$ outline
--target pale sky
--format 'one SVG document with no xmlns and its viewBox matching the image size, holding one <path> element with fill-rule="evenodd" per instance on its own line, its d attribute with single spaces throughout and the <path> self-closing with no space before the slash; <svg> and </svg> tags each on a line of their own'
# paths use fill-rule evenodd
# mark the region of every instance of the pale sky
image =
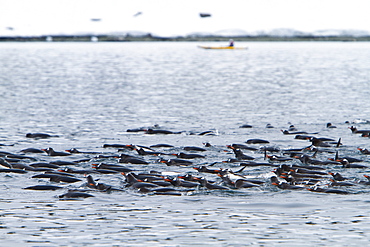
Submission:
<svg viewBox="0 0 370 247">
<path fill-rule="evenodd" d="M 228 29 L 238 29 L 250 32 L 262 30 L 266 31 L 278 28 L 289 28 L 309 32 L 326 29 L 350 29 L 370 31 L 370 0 L 227 0 L 223 1 L 217 0 L 0 0 L 0 36 L 25 35 L 68 34 L 79 32 L 93 32 L 97 33 L 106 32 L 142 31 L 162 36 L 185 35 L 194 32 L 213 32 Z M 201 18 L 198 13 L 208 13 L 213 16 L 206 18 Z M 91 21 L 92 18 L 100 18 L 98 22 Z M 141 11 L 142 15 L 133 16 Z"/>
</svg>

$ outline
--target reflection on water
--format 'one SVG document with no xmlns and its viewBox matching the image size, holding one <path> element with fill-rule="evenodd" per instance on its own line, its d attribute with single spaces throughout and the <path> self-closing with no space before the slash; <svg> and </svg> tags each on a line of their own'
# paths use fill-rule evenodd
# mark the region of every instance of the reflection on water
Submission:
<svg viewBox="0 0 370 247">
<path fill-rule="evenodd" d="M 349 156 L 364 159 L 361 163 L 370 167 L 368 157 L 360 153 L 357 148 L 369 148 L 369 139 L 352 133 L 348 128 L 353 120 L 369 118 L 369 60 L 370 46 L 366 43 L 244 43 L 250 48 L 246 51 L 214 51 L 197 49 L 198 43 L 6 43 L 0 44 L 0 122 L 0 151 L 16 153 L 25 148 L 43 148 L 52 147 L 56 150 L 75 148 L 112 155 L 117 154 L 117 149 L 101 148 L 106 143 L 150 145 L 161 143 L 173 144 L 174 148 L 157 150 L 177 154 L 185 146 L 201 146 L 205 141 L 214 145 L 204 153 L 207 158 L 195 160 L 194 165 L 217 163 L 214 168 L 229 168 L 235 171 L 240 169 L 239 163 L 221 163 L 234 155 L 225 145 L 244 142 L 252 138 L 269 139 L 270 145 L 281 149 L 301 148 L 310 144 L 307 140 L 296 140 L 293 135 L 283 135 L 280 131 L 292 124 L 307 132 L 319 132 L 319 137 L 341 138 L 342 146 L 338 149 L 340 156 Z M 86 179 L 83 174 L 77 175 L 84 181 L 76 184 L 58 184 L 65 188 L 61 191 L 29 191 L 22 188 L 38 184 L 55 184 L 43 179 L 31 178 L 38 172 L 29 172 L 25 174 L 0 173 L 1 213 L 0 222 L 1 240 L 4 246 L 60 246 L 64 245 L 75 246 L 88 245 L 103 246 L 122 245 L 126 246 L 161 245 L 248 245 L 355 245 L 368 242 L 368 187 L 363 185 L 347 188 L 349 195 L 325 194 L 302 191 L 282 190 L 270 184 L 273 167 L 247 167 L 242 174 L 267 181 L 258 188 L 233 189 L 226 191 L 211 191 L 201 188 L 178 197 L 143 194 L 126 187 L 122 174 L 92 174 L 97 181 L 125 189 L 109 193 L 91 192 L 95 197 L 75 200 L 61 200 L 57 197 L 70 189 L 82 187 Z M 149 165 L 126 165 L 137 172 L 154 170 L 198 174 L 192 167 L 167 166 L 157 162 L 158 157 L 146 156 Z M 129 128 L 147 127 L 155 124 L 172 131 L 184 131 L 177 135 L 151 135 L 126 132 Z M 363 175 L 369 174 L 369 169 L 348 169 L 332 165 L 325 167 L 327 171 L 340 172 L 355 182 L 364 179 Z M 66 157 L 51 157 L 44 154 L 29 154 L 38 160 L 48 162 L 58 160 L 73 161 L 96 156 L 91 154 L 76 154 Z M 91 164 L 100 162 L 117 163 L 117 159 L 95 159 L 78 164 L 76 169 L 91 169 Z M 49 133 L 60 137 L 45 139 L 25 139 L 25 133 Z M 263 151 L 243 151 L 260 162 L 266 162 Z M 319 152 L 316 158 L 322 160 L 335 157 L 335 153 Z M 370 129 L 365 121 L 353 123 L 362 129 Z M 217 135 L 195 135 L 209 129 Z M 330 121 L 338 128 L 330 130 L 324 126 Z M 213 174 L 201 174 L 210 179 L 221 181 Z M 243 124 L 250 124 L 254 127 L 249 129 L 238 128 Z M 275 128 L 264 128 L 270 122 Z M 28 164 L 34 161 L 24 160 Z"/>
</svg>

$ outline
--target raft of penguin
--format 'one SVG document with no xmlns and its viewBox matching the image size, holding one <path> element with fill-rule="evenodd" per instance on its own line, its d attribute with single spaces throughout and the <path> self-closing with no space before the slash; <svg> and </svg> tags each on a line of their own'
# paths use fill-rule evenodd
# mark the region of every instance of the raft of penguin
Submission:
<svg viewBox="0 0 370 247">
<path fill-rule="evenodd" d="M 96 196 L 100 193 L 112 193 L 130 190 L 136 193 L 141 193 L 151 195 L 172 195 L 177 196 L 188 195 L 195 191 L 236 190 L 254 190 L 263 191 L 267 188 L 275 190 L 302 190 L 314 192 L 343 194 L 360 193 L 362 187 L 370 185 L 370 175 L 366 174 L 370 165 L 366 159 L 370 153 L 366 147 L 358 147 L 350 152 L 357 152 L 359 158 L 341 155 L 345 146 L 341 137 L 336 139 L 321 137 L 319 132 L 311 133 L 297 130 L 293 124 L 287 130 L 280 130 L 282 135 L 289 135 L 293 139 L 302 140 L 302 147 L 285 149 L 275 146 L 266 139 L 252 139 L 244 140 L 239 143 L 225 143 L 225 145 L 213 145 L 209 142 L 196 146 L 189 146 L 177 147 L 167 143 L 144 146 L 138 144 L 118 143 L 107 143 L 102 146 L 106 152 L 81 151 L 74 148 L 63 151 L 58 151 L 50 147 L 44 149 L 28 148 L 15 153 L 6 151 L 7 145 L 1 143 L 0 156 L 0 173 L 7 173 L 28 174 L 30 179 L 35 179 L 35 185 L 22 188 L 26 190 L 60 190 L 65 192 L 57 197 L 61 199 L 84 198 Z M 150 128 L 129 129 L 126 131 L 144 135 L 161 135 L 165 141 L 167 135 L 183 134 L 183 132 L 175 132 L 162 129 L 158 126 Z M 370 130 L 361 130 L 354 126 L 348 126 L 349 134 L 356 135 L 360 138 L 369 138 Z M 38 139 L 58 138 L 58 136 L 41 133 L 27 133 L 24 138 L 32 138 L 36 143 Z M 122 181 L 118 184 L 108 184 L 104 182 L 104 177 L 113 175 L 119 176 Z M 195 134 L 201 136 L 218 134 L 213 131 L 207 131 Z M 52 156 L 59 159 L 49 162 L 45 162 L 45 156 Z M 62 160 L 67 157 L 77 156 L 74 161 Z M 214 161 L 215 157 L 219 158 L 221 154 L 228 159 Z M 245 124 L 239 128 L 253 128 L 253 126 Z M 155 170 L 148 169 L 149 165 L 159 167 Z M 326 128 L 337 128 L 331 124 L 327 123 Z M 269 123 L 265 128 L 275 128 Z M 346 173 L 355 169 L 360 172 Z"/>
</svg>

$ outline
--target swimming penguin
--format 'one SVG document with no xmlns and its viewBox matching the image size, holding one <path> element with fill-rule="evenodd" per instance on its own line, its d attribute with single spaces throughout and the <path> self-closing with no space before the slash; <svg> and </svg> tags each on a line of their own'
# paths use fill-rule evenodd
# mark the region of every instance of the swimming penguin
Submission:
<svg viewBox="0 0 370 247">
<path fill-rule="evenodd" d="M 248 144 L 265 144 L 270 143 L 269 141 L 261 139 L 250 139 L 245 142 Z"/>
<path fill-rule="evenodd" d="M 132 155 L 121 154 L 119 157 L 118 163 L 119 161 L 119 163 L 123 163 L 140 164 L 149 164 L 149 163 L 142 159 L 131 156 Z"/>
<path fill-rule="evenodd" d="M 205 177 L 201 177 L 203 178 L 197 178 L 197 179 L 202 186 L 208 189 L 213 190 L 229 190 L 229 188 L 227 187 L 215 184 L 209 183 Z"/>
<path fill-rule="evenodd" d="M 95 197 L 92 195 L 84 192 L 72 191 L 68 191 L 68 192 L 59 196 L 59 198 L 63 198 L 67 199 L 74 198 L 72 199 L 78 198 L 82 198 Z"/>
<path fill-rule="evenodd" d="M 235 148 L 231 146 L 229 146 L 233 151 L 236 159 L 241 160 L 254 160 L 255 158 L 251 156 L 245 154 L 239 149 Z"/>
<path fill-rule="evenodd" d="M 199 183 L 190 181 L 183 180 L 178 177 L 173 177 L 175 178 L 166 178 L 163 180 L 170 182 L 173 186 L 180 187 L 193 188 L 199 186 Z"/>
<path fill-rule="evenodd" d="M 357 127 L 353 126 L 349 127 L 348 128 L 353 132 L 351 133 L 358 134 L 362 134 L 369 135 L 370 131 L 370 130 L 358 130 Z"/>
<path fill-rule="evenodd" d="M 30 190 L 54 190 L 63 189 L 63 187 L 51 185 L 37 185 L 33 186 L 30 186 L 23 189 Z"/>
<path fill-rule="evenodd" d="M 44 133 L 27 133 L 26 136 L 28 138 L 40 139 L 44 139 L 54 137 L 59 137 L 56 135 L 51 135 Z"/>
<path fill-rule="evenodd" d="M 318 187 L 314 187 L 312 188 L 308 188 L 307 190 L 314 192 L 326 193 L 343 194 L 349 194 L 349 192 L 343 190 L 333 189 L 328 188 L 328 189 Z"/>
<path fill-rule="evenodd" d="M 44 149 L 41 150 L 45 152 L 50 156 L 67 156 L 71 155 L 71 153 L 65 152 L 58 152 L 53 149 L 54 148 L 48 147 L 50 148 Z"/>
<path fill-rule="evenodd" d="M 169 166 L 184 166 L 191 165 L 194 163 L 190 161 L 189 160 L 181 159 L 170 159 L 164 160 L 166 159 L 162 159 L 158 161 L 161 163 L 163 163 Z"/>
<path fill-rule="evenodd" d="M 176 154 L 171 154 L 174 155 L 178 158 L 185 159 L 192 159 L 201 158 L 205 158 L 205 156 L 198 154 L 189 154 L 181 152 Z"/>
</svg>

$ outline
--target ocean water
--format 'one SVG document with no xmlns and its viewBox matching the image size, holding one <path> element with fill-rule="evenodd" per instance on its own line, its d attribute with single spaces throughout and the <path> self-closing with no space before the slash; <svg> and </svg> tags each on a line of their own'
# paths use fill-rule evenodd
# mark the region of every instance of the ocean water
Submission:
<svg viewBox="0 0 370 247">
<path fill-rule="evenodd" d="M 190 191 L 181 190 L 181 196 L 161 195 L 139 192 L 127 186 L 122 174 L 92 174 L 93 178 L 122 190 L 108 193 L 92 190 L 87 192 L 95 197 L 65 200 L 58 197 L 71 189 L 87 189 L 84 175 L 75 175 L 83 181 L 71 184 L 51 182 L 45 179 L 31 177 L 42 172 L 30 171 L 24 174 L 0 172 L 0 246 L 210 246 L 355 246 L 367 244 L 370 239 L 369 186 L 359 184 L 370 172 L 370 157 L 359 152 L 356 148 L 370 148 L 370 138 L 351 133 L 348 127 L 355 126 L 361 129 L 370 129 L 370 59 L 370 43 L 350 42 L 251 42 L 236 42 L 236 46 L 247 46 L 248 50 L 202 50 L 197 45 L 226 45 L 222 43 L 180 42 L 60 43 L 40 43 L 0 43 L 0 152 L 19 154 L 26 148 L 44 149 L 50 147 L 58 151 L 74 148 L 114 156 L 123 152 L 113 148 L 103 148 L 103 144 L 131 144 L 148 146 L 161 143 L 171 144 L 175 147 L 155 149 L 168 154 L 182 152 L 185 145 L 202 147 L 204 142 L 213 145 L 201 153 L 205 158 L 194 159 L 190 166 L 168 166 L 159 162 L 157 156 L 142 156 L 150 165 L 121 164 L 133 169 L 135 173 L 154 171 L 204 176 L 221 184 L 221 179 L 214 174 L 197 172 L 193 167 L 215 164 L 211 168 L 228 168 L 234 171 L 241 169 L 240 162 L 230 163 L 221 162 L 235 157 L 228 145 L 256 138 L 268 140 L 270 144 L 251 144 L 257 151 L 242 150 L 246 154 L 252 156 L 259 162 L 269 162 L 276 166 L 283 164 L 303 164 L 297 159 L 284 162 L 267 161 L 260 147 L 267 146 L 281 149 L 276 155 L 282 155 L 284 149 L 307 147 L 311 143 L 307 140 L 294 139 L 294 135 L 283 135 L 281 131 L 293 125 L 300 131 L 319 132 L 313 136 L 330 138 L 343 144 L 339 147 L 320 148 L 315 159 L 326 160 L 337 154 L 362 159 L 359 163 L 369 168 L 344 168 L 340 165 L 325 165 L 326 172 L 340 172 L 356 185 L 349 187 L 334 187 L 350 194 L 318 193 L 306 190 L 280 189 L 269 182 L 275 168 L 268 166 L 247 167 L 239 174 L 265 181 L 261 187 L 223 190 L 210 190 L 200 187 Z M 44 154 L 26 154 L 36 160 L 24 159 L 19 163 L 88 160 L 72 167 L 76 169 L 91 169 L 93 163 L 118 163 L 117 158 L 97 158 L 97 154 L 75 154 L 65 157 L 53 157 Z M 128 129 L 153 127 L 182 133 L 168 135 L 139 132 L 127 132 Z M 38 184 L 58 185 L 64 189 L 53 191 L 40 191 L 23 189 Z M 25 138 L 27 133 L 47 133 L 56 137 L 44 139 Z M 330 183 L 328 175 L 317 185 L 324 188 Z M 123 153 L 139 156 L 135 151 L 124 150 Z M 338 128 L 325 128 L 328 121 Z M 198 135 L 205 131 L 211 131 L 212 135 Z M 239 128 L 247 123 L 253 128 Z M 269 123 L 275 128 L 265 128 Z M 314 152 L 304 151 L 311 156 Z"/>
</svg>

